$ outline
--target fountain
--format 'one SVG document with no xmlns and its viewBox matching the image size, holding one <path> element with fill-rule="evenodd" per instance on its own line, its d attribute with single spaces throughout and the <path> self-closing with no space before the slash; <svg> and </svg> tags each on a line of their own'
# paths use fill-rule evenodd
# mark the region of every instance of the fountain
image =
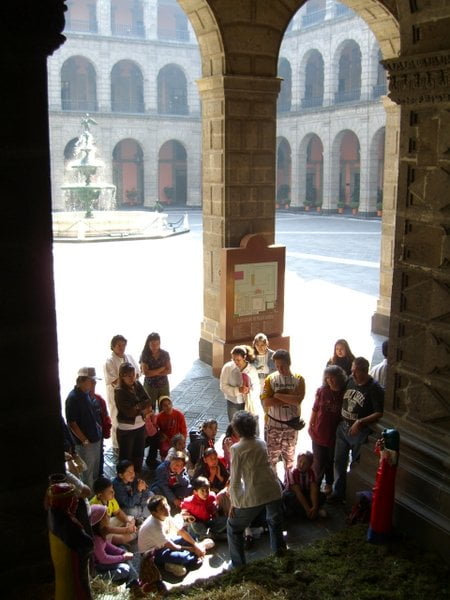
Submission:
<svg viewBox="0 0 450 600">
<path fill-rule="evenodd" d="M 85 210 L 85 218 L 93 218 L 93 208 L 99 210 L 112 210 L 116 208 L 115 197 L 116 187 L 101 180 L 101 171 L 104 167 L 103 161 L 96 157 L 96 144 L 90 129 L 91 125 L 97 125 L 96 121 L 87 114 L 81 120 L 82 132 L 75 145 L 74 153 L 75 159 L 69 162 L 68 169 L 72 171 L 74 181 L 60 187 L 67 192 L 66 205 L 69 210 Z"/>
<path fill-rule="evenodd" d="M 69 162 L 67 181 L 61 186 L 66 198 L 66 212 L 53 212 L 53 233 L 55 239 L 61 241 L 65 239 L 69 241 L 92 239 L 103 240 L 118 238 L 161 238 L 189 231 L 187 214 L 175 223 L 168 222 L 168 215 L 160 212 L 161 206 L 156 200 L 154 212 L 146 211 L 117 211 L 115 196 L 117 187 L 102 180 L 104 162 L 96 156 L 97 152 L 95 140 L 91 130 L 91 125 L 98 125 L 87 113 L 81 120 L 81 131 L 74 148 L 74 159 Z"/>
</svg>

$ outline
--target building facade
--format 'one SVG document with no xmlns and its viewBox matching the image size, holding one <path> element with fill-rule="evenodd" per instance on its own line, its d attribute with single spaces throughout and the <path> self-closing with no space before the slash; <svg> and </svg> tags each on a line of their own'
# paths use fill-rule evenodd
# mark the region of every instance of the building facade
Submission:
<svg viewBox="0 0 450 600">
<path fill-rule="evenodd" d="M 199 49 L 191 25 L 175 0 L 69 0 L 66 18 L 66 44 L 49 59 L 49 99 L 52 160 L 52 196 L 55 211 L 71 208 L 61 187 L 71 176 L 67 169 L 80 128 L 80 117 L 88 111 L 98 124 L 94 130 L 100 155 L 106 164 L 101 178 L 116 185 L 117 207 L 151 208 L 156 203 L 201 206 L 201 138 L 200 101 L 196 83 L 201 74 Z M 310 0 L 294 16 L 285 35 L 279 57 L 278 74 L 282 81 L 278 102 L 277 175 L 276 203 L 280 208 L 313 209 L 327 212 L 358 211 L 362 215 L 374 216 L 382 201 L 383 190 L 385 113 L 379 97 L 386 92 L 385 73 L 380 63 L 381 53 L 372 31 L 354 12 L 335 0 Z"/>
<path fill-rule="evenodd" d="M 49 59 L 49 103 L 52 170 L 52 198 L 55 211 L 71 208 L 61 187 L 71 176 L 67 169 L 80 129 L 80 119 L 88 112 L 98 125 L 91 130 L 97 142 L 98 154 L 105 164 L 101 178 L 116 186 L 117 208 L 150 208 L 158 200 L 163 204 L 200 205 L 201 174 L 200 167 L 201 138 L 200 105 L 196 82 L 201 75 L 199 50 L 194 33 L 185 15 L 175 0 L 69 0 L 64 33 L 68 41 Z"/>
</svg>

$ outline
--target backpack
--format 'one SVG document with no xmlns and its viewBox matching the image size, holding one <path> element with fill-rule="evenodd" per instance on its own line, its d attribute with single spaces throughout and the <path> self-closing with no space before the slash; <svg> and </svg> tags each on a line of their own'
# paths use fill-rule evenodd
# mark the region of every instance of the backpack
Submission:
<svg viewBox="0 0 450 600">
<path fill-rule="evenodd" d="M 368 523 L 370 520 L 371 512 L 372 496 L 372 492 L 368 491 L 361 491 L 356 493 L 356 500 L 352 507 L 350 512 L 346 519 L 346 522 L 349 526 L 361 523 Z"/>
</svg>

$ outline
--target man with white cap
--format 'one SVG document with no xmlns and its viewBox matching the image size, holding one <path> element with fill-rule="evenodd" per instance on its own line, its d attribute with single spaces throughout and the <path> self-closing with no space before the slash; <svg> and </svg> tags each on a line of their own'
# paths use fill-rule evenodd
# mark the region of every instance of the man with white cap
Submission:
<svg viewBox="0 0 450 600">
<path fill-rule="evenodd" d="M 94 367 L 83 367 L 79 369 L 75 387 L 69 394 L 66 400 L 66 421 L 74 436 L 75 440 L 77 454 L 83 459 L 88 468 L 81 474 L 82 481 L 92 489 L 94 480 L 99 476 L 101 448 L 102 430 L 96 418 L 96 408 L 89 394 L 93 383 L 97 379 Z"/>
</svg>

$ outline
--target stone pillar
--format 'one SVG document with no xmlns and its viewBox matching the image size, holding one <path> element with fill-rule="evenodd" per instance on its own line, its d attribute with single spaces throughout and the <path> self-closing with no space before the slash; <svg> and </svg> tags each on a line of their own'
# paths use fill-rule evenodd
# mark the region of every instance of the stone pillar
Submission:
<svg viewBox="0 0 450 600">
<path fill-rule="evenodd" d="M 393 274 L 395 222 L 398 178 L 400 126 L 400 107 L 385 96 L 381 99 L 386 113 L 384 172 L 381 250 L 380 261 L 380 284 L 379 297 L 377 303 L 377 309 L 372 318 L 372 332 L 388 337 L 389 331 Z"/>
<path fill-rule="evenodd" d="M 6 91 L 0 97 L 0 108 L 3 120 L 0 132 L 0 164 L 2 187 L 2 223 L 1 248 L 2 304 L 0 315 L 1 358 L 4 376 L 4 389 L 0 427 L 1 454 L 7 469 L 0 492 L 0 527 L 5 540 L 9 541 L 0 566 L 3 597 L 10 597 L 5 589 L 51 575 L 46 518 L 43 502 L 49 474 L 64 468 L 59 387 L 53 271 L 47 80 L 46 58 L 66 39 L 61 35 L 64 26 L 63 1 L 48 0 L 40 2 L 2 3 L 0 7 L 0 66 Z"/>
<path fill-rule="evenodd" d="M 98 22 L 99 34 L 105 36 L 111 36 L 111 0 L 97 0 L 97 14 Z"/>
<path fill-rule="evenodd" d="M 198 84 L 203 106 L 203 218 L 204 264 L 204 317 L 201 327 L 199 357 L 208 364 L 212 364 L 212 345 L 219 321 L 220 253 L 221 248 L 238 247 L 243 236 L 250 233 L 262 233 L 270 245 L 274 240 L 275 212 L 275 171 L 276 101 L 281 81 L 277 78 L 234 76 L 212 76 L 200 80 Z"/>
<path fill-rule="evenodd" d="M 450 532 L 450 489 L 448 480 L 450 448 L 450 327 L 448 318 L 450 302 L 449 284 L 450 270 L 449 156 L 450 138 L 450 50 L 391 59 L 384 62 L 390 77 L 390 98 L 401 106 L 399 175 L 398 180 L 389 356 L 389 368 L 383 425 L 397 428 L 401 436 L 400 460 L 397 479 L 396 504 L 396 524 L 445 556 Z M 370 448 L 365 448 L 361 458 L 361 465 L 352 476 L 352 488 L 363 489 L 372 481 L 376 468 L 376 461 Z M 445 37 L 447 23 L 443 20 L 440 34 Z"/>
</svg>

